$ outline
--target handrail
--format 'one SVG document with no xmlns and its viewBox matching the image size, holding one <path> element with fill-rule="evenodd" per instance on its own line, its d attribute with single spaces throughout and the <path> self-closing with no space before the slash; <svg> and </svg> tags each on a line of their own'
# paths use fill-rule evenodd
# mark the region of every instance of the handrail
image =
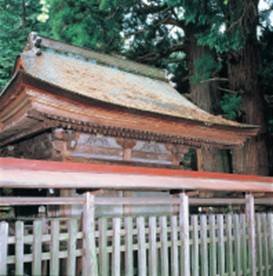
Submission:
<svg viewBox="0 0 273 276">
<path fill-rule="evenodd" d="M 68 188 L 99 189 L 132 190 L 200 190 L 223 191 L 258 192 L 273 193 L 273 178 L 249 175 L 241 175 L 221 173 L 199 172 L 188 171 L 176 169 L 154 168 L 141 167 L 124 165 L 97 164 L 95 163 L 87 164 L 72 162 L 60 162 L 31 160 L 8 158 L 0 158 L 0 188 L 22 188 L 26 189 L 45 188 L 50 188 L 61 189 Z"/>
<path fill-rule="evenodd" d="M 85 204 L 85 200 L 83 196 L 77 197 L 0 197 L 0 206 L 16 206 L 47 205 L 81 205 Z M 181 203 L 180 199 L 176 197 L 149 197 L 95 197 L 95 205 L 109 206 L 116 205 L 135 205 L 139 206 L 144 205 L 177 205 Z M 245 198 L 213 198 L 213 200 L 210 198 L 189 198 L 189 204 L 193 206 L 212 206 L 235 205 L 244 205 L 246 202 Z M 273 205 L 273 197 L 265 197 L 261 198 L 255 198 L 255 205 Z"/>
</svg>

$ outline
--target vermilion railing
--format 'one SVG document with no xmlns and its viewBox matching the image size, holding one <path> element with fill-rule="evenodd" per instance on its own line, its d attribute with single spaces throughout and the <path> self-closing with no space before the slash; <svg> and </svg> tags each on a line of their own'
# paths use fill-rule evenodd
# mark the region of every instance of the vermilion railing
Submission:
<svg viewBox="0 0 273 276">
<path fill-rule="evenodd" d="M 220 173 L 202 172 L 188 171 L 176 169 L 158 168 L 151 168 L 135 166 L 88 163 L 63 162 L 45 161 L 31 160 L 8 158 L 0 158 L 0 188 L 67 188 L 78 188 L 97 189 L 101 188 L 118 189 L 145 190 L 202 190 L 225 191 L 260 192 L 269 193 L 273 192 L 273 178 L 248 175 L 241 175 Z"/>
</svg>

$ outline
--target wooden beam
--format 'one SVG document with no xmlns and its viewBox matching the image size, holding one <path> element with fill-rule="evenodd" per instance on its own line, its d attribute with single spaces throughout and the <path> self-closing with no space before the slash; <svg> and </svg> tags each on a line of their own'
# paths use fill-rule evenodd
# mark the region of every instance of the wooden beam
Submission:
<svg viewBox="0 0 273 276">
<path fill-rule="evenodd" d="M 83 248 L 84 252 L 82 260 L 83 260 L 82 273 L 83 276 L 94 275 L 94 276 L 98 276 L 97 256 L 96 254 L 95 235 L 94 237 L 95 229 L 95 215 L 94 196 L 90 194 L 92 193 L 87 192 L 85 195 L 85 201 L 83 213 Z"/>
<path fill-rule="evenodd" d="M 85 201 L 83 197 L 0 197 L 0 206 L 19 206 L 52 205 L 82 205 Z M 150 205 L 180 205 L 180 198 L 158 197 L 95 197 L 95 205 L 107 206 L 108 205 L 112 206 L 115 205 L 134 205 L 138 206 L 145 205 L 145 206 Z M 192 206 L 214 206 L 237 205 L 245 205 L 245 198 L 189 198 L 189 204 Z M 273 205 L 273 198 L 267 197 L 269 198 L 255 198 L 255 205 Z"/>
<path fill-rule="evenodd" d="M 40 161 L 34 160 L 26 160 L 7 158 L 0 158 L 0 188 L 23 188 L 27 189 L 42 188 L 54 188 L 58 189 L 69 188 L 103 189 L 132 190 L 199 190 L 257 192 L 273 192 L 273 178 L 265 177 L 216 173 L 186 171 L 174 169 L 167 169 L 127 166 L 120 165 L 98 164 L 85 164 L 69 162 Z"/>
<path fill-rule="evenodd" d="M 256 276 L 257 274 L 257 262 L 256 258 L 257 254 L 256 245 L 256 240 L 255 221 L 255 209 L 254 198 L 252 194 L 247 194 L 246 197 L 246 215 L 248 226 L 249 245 L 250 265 L 251 276 Z"/>
<path fill-rule="evenodd" d="M 180 221 L 179 219 L 180 226 L 181 244 L 182 242 L 181 251 L 181 268 L 182 270 L 181 275 L 188 276 L 190 276 L 190 236 L 189 231 L 190 233 L 189 226 L 189 200 L 188 196 L 184 193 L 180 193 L 180 208 L 179 213 Z"/>
<path fill-rule="evenodd" d="M 8 223 L 4 221 L 3 221 L 1 222 L 0 223 L 0 248 L 1 246 L 0 255 L 0 275 L 7 275 L 7 265 L 8 247 Z"/>
</svg>

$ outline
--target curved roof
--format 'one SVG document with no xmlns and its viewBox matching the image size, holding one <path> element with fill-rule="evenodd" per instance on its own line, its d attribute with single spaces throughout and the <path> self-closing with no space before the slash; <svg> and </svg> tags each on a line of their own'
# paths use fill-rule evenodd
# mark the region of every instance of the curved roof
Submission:
<svg viewBox="0 0 273 276">
<path fill-rule="evenodd" d="M 48 38 L 41 38 L 41 52 L 38 54 L 31 48 L 26 49 L 21 55 L 21 65 L 26 73 L 38 79 L 79 95 L 115 105 L 165 115 L 202 122 L 206 124 L 211 124 L 249 128 L 250 126 L 227 120 L 220 116 L 215 116 L 208 113 L 199 108 L 175 90 L 168 82 L 163 80 L 162 71 L 155 68 L 149 70 L 147 66 L 138 64 L 119 58 L 101 54 L 85 50 L 82 54 L 82 49 L 73 46 L 67 45 L 68 49 L 66 51 L 66 44 L 47 39 Z M 136 68 L 137 74 L 132 72 L 132 68 Z"/>
</svg>

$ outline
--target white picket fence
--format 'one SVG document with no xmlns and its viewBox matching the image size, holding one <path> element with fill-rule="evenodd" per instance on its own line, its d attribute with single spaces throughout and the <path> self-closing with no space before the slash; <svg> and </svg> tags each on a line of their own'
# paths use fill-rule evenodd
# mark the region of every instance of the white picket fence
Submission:
<svg viewBox="0 0 273 276">
<path fill-rule="evenodd" d="M 91 205 L 84 208 L 83 218 L 47 219 L 37 219 L 33 221 L 0 222 L 0 275 L 82 275 L 136 275 L 173 276 L 184 275 L 201 276 L 232 275 L 260 275 L 269 276 L 273 275 L 273 213 L 255 213 L 255 253 L 256 271 L 253 272 L 252 266 L 253 254 L 249 234 L 247 215 L 243 213 L 239 214 L 195 214 L 189 216 L 188 233 L 184 232 L 187 226 L 183 217 L 183 207 L 178 215 L 177 214 L 142 216 L 95 217 L 91 197 Z M 184 248 L 188 247 L 189 251 Z"/>
</svg>

